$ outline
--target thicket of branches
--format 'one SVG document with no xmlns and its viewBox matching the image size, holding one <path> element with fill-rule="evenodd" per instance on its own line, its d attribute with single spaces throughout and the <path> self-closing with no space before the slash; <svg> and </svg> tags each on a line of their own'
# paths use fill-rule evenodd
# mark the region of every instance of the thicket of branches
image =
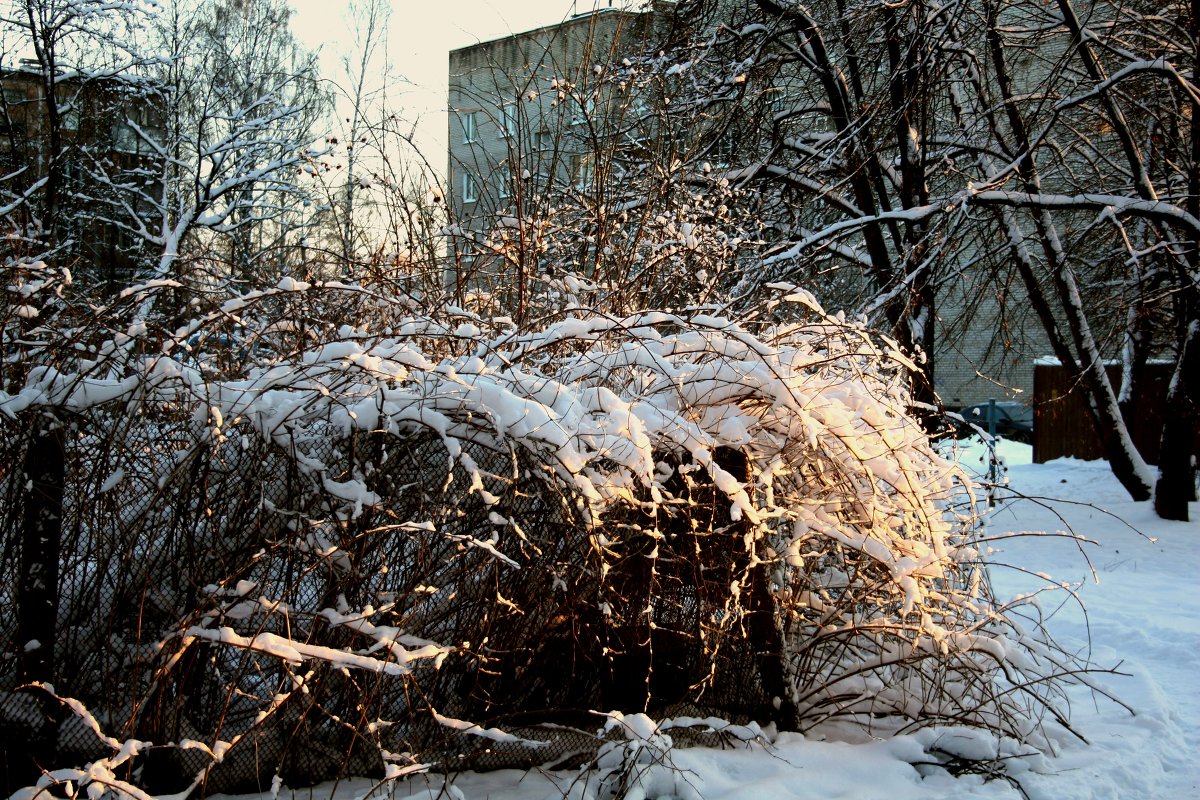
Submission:
<svg viewBox="0 0 1200 800">
<path fill-rule="evenodd" d="M 733 301 L 781 278 L 818 286 L 839 275 L 823 294 L 829 302 L 864 311 L 924 360 L 913 377 L 916 398 L 929 401 L 936 373 L 934 354 L 974 324 L 998 331 L 998 345 L 1007 349 L 1028 325 L 1041 329 L 1052 353 L 1081 387 L 1115 473 L 1136 500 L 1151 498 L 1163 516 L 1185 520 L 1195 484 L 1191 434 L 1197 427 L 1200 317 L 1200 134 L 1193 123 L 1200 108 L 1200 8 L 1189 2 L 994 2 L 990 0 L 891 3 L 851 0 L 713 2 L 679 2 L 666 33 L 631 77 L 671 97 L 661 112 L 671 129 L 688 131 L 673 152 L 694 184 L 732 185 L 741 211 L 764 220 L 766 246 L 742 276 Z M 1130 442 L 1125 421 L 1136 416 L 1135 392 L 1149 358 L 1175 364 L 1157 480 Z M 1121 384 L 1114 385 L 1104 370 L 1106 359 L 1123 364 Z M 994 308 L 999 321 L 974 318 L 972 307 Z M 937 318 L 949 342 L 934 341 Z"/>
<path fill-rule="evenodd" d="M 676 126 L 673 109 L 698 102 L 684 90 L 717 46 L 757 30 L 724 28 L 686 71 L 667 59 L 552 79 L 556 101 L 586 114 L 571 136 L 591 138 L 590 179 L 558 183 L 559 165 L 541 173 L 513 158 L 511 190 L 478 227 L 409 192 L 404 168 L 387 160 L 397 120 L 351 116 L 350 143 L 378 149 L 378 161 L 343 162 L 346 184 L 310 148 L 295 92 L 309 85 L 308 60 L 264 85 L 178 83 L 186 100 L 169 140 L 129 119 L 158 171 L 146 184 L 125 184 L 96 164 L 97 205 L 150 246 L 141 282 L 106 294 L 75 280 L 55 241 L 57 205 L 47 181 L 10 194 L 2 311 L 3 593 L 17 611 L 0 627 L 0 724 L 22 732 L 23 757 L 8 778 L 25 794 L 165 791 L 306 782 L 356 771 L 391 780 L 434 766 L 548 762 L 624 714 L 650 714 L 753 739 L 759 722 L 802 731 L 838 719 L 877 733 L 952 722 L 994 733 L 1004 750 L 1053 747 L 1045 723 L 1068 727 L 1062 686 L 1088 669 L 1047 639 L 1034 601 L 1008 606 L 993 597 L 976 541 L 978 518 L 971 481 L 936 454 L 913 411 L 914 338 L 881 336 L 860 321 L 827 312 L 777 256 L 801 241 L 774 209 L 794 206 L 733 169 L 715 128 Z M 128 4 L 27 3 L 26 31 L 108 32 L 89 14 L 128 14 Z M 281 6 L 225 3 L 156 18 L 167 32 L 214 31 L 222 8 L 249 47 L 258 29 L 243 13 L 283 14 Z M 949 214 L 931 198 L 889 219 L 912 234 L 889 245 L 919 274 L 926 219 Z M 828 222 L 814 253 L 863 260 L 847 233 L 882 221 L 860 215 L 847 227 Z M 387 241 L 372 250 L 360 213 L 386 223 Z M 607 124 L 626 118 L 627 145 L 613 146 Z M 292 221 L 323 191 L 312 226 Z M 983 189 L 957 206 L 968 220 Z M 49 28 L 33 9 L 62 12 Z M 161 227 L 142 226 L 146 202 Z M 638 103 L 640 83 L 657 102 Z"/>
<path fill-rule="evenodd" d="M 689 1 L 667 7 L 651 20 L 629 18 L 612 53 L 598 41 L 581 64 L 552 57 L 514 76 L 503 63 L 473 81 L 462 105 L 483 108 L 484 137 L 503 136 L 506 152 L 500 164 L 481 144 L 460 168 L 477 176 L 479 200 L 463 208 L 455 268 L 461 287 L 484 287 L 507 300 L 517 319 L 547 280 L 568 275 L 579 303 L 704 303 L 733 312 L 757 304 L 761 289 L 780 279 L 805 284 L 829 306 L 864 314 L 917 356 L 912 376 L 915 401 L 936 407 L 937 357 L 981 328 L 996 331 L 982 371 L 1003 382 L 1003 366 L 1028 343 L 1059 360 L 1080 390 L 1114 471 L 1135 499 L 1151 499 L 1164 516 L 1185 519 L 1195 483 L 1191 435 L 1196 428 L 1198 191 L 1196 13 L 1187 3 L 1028 3 L 825 0 L 809 3 Z M 1151 359 L 1175 365 L 1157 477 L 1130 441 L 1126 420 L 1136 417 L 1138 388 Z M 1121 363 L 1121 381 L 1111 381 L 1105 363 Z M 705 238 L 708 259 L 693 246 Z"/>
<path fill-rule="evenodd" d="M 1060 684 L 1085 668 L 1044 638 L 1035 609 L 998 605 L 974 542 L 976 517 L 970 481 L 937 455 L 908 411 L 907 363 L 894 342 L 823 311 L 808 293 L 782 286 L 770 308 L 800 321 L 746 325 L 712 315 L 560 313 L 523 329 L 450 306 L 432 315 L 413 299 L 367 285 L 294 281 L 227 299 L 175 332 L 137 320 L 162 287 L 130 291 L 102 311 L 73 304 L 59 272 L 48 267 L 21 277 L 42 323 L 31 331 L 10 303 L 6 345 L 21 351 L 22 379 L 0 402 L 5 419 L 4 541 L 17 614 L 5 631 L 6 673 L 31 684 L 6 700 L 7 714 L 46 715 L 29 739 L 36 759 L 54 758 L 63 718 L 86 707 L 105 732 L 75 745 L 90 767 L 48 771 L 37 785 L 107 786 L 121 793 L 303 782 L 354 770 L 392 779 L 472 752 L 480 764 L 543 763 L 570 731 L 588 740 L 595 710 L 677 716 L 757 721 L 799 731 L 838 718 L 878 732 L 947 722 L 980 727 L 1017 746 L 1048 747 L 1046 715 L 1066 725 Z M 54 592 L 40 592 L 31 580 L 55 568 Z"/>
</svg>

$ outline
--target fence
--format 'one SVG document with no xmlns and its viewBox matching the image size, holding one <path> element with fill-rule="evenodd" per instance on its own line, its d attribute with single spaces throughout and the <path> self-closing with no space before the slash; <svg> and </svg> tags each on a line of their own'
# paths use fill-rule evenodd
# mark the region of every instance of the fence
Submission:
<svg viewBox="0 0 1200 800">
<path fill-rule="evenodd" d="M 1085 460 L 1106 458 L 1103 438 L 1095 429 L 1088 412 L 1082 388 L 1073 383 L 1066 370 L 1058 365 L 1037 364 L 1034 368 L 1034 426 L 1033 459 L 1036 464 L 1063 457 L 1073 457 Z M 1173 365 L 1162 363 L 1151 363 L 1146 365 L 1138 386 L 1134 412 L 1127 421 L 1131 437 L 1140 454 L 1150 464 L 1157 464 L 1164 418 L 1164 405 Z M 1120 365 L 1110 365 L 1105 368 L 1113 387 L 1120 387 L 1122 375 Z M 1193 452 L 1200 456 L 1200 432 L 1196 433 Z"/>
<path fill-rule="evenodd" d="M 79 358 L 74 328 L 0 398 L 0 594 L 14 613 L 0 619 L 0 725 L 6 788 L 26 786 L 45 769 L 90 763 L 153 793 L 232 791 L 316 782 L 349 774 L 392 778 L 427 766 L 448 771 L 587 761 L 600 744 L 598 711 L 644 712 L 704 730 L 709 716 L 803 731 L 834 718 L 873 732 L 949 723 L 979 726 L 1025 743 L 1038 740 L 1042 718 L 1062 719 L 1060 681 L 1084 668 L 1038 635 L 1038 611 L 994 604 L 974 537 L 974 499 L 965 476 L 939 458 L 914 420 L 886 352 L 867 332 L 812 308 L 813 323 L 783 327 L 769 343 L 721 319 L 652 313 L 627 319 L 571 318 L 481 343 L 479 327 L 402 316 L 386 338 L 356 332 L 222 375 L 193 367 L 123 333 L 97 348 L 105 358 Z M 298 294 L 283 288 L 254 296 L 260 306 Z M 95 715 L 93 728 L 63 698 L 77 698 Z"/>
<path fill-rule="evenodd" d="M 227 741 L 234 744 L 205 778 L 208 792 L 266 788 L 276 774 L 293 787 L 349 774 L 383 776 L 392 753 L 418 753 L 448 769 L 531 766 L 596 747 L 597 718 L 588 709 L 675 709 L 761 719 L 783 687 L 765 693 L 751 648 L 730 644 L 714 666 L 707 653 L 719 631 L 703 623 L 711 587 L 727 588 L 739 567 L 728 510 L 710 484 L 673 487 L 689 515 L 651 521 L 666 530 L 681 524 L 707 533 L 691 553 L 675 551 L 647 536 L 598 582 L 602 559 L 587 559 L 595 532 L 580 518 L 579 503 L 526 454 L 473 445 L 452 457 L 442 439 L 417 427 L 403 435 L 359 433 L 345 438 L 326 425 L 297 438 L 296 453 L 266 443 L 246 426 L 228 425 L 214 441 L 209 423 L 163 413 L 94 413 L 76 418 L 60 433 L 64 471 L 56 619 L 37 644 L 53 657 L 38 663 L 59 694 L 82 700 L 113 735 L 163 743 Z M 84 762 L 106 754 L 106 743 L 52 698 L 17 684 L 29 668 L 19 628 L 32 612 L 17 589 L 30 562 L 21 525 L 30 494 L 24 470 L 10 467 L 2 477 L 6 502 L 0 584 L 14 613 L 0 619 L 5 662 L 0 667 L 0 723 L 9 789 L 33 781 L 38 765 Z M 210 747 L 152 747 L 130 767 L 151 792 L 178 792 L 212 760 Z M 0 463 L 30 467 L 31 424 L 7 422 Z M 506 725 L 501 741 L 465 734 L 459 718 Z M 289 660 L 285 642 L 306 642 L 325 661 Z M 633 509 L 609 523 L 633 528 L 647 521 Z M 326 476 L 318 480 L 300 465 L 320 462 Z M 512 577 L 516 559 L 541 565 Z M 370 508 L 355 507 L 369 491 Z"/>
</svg>

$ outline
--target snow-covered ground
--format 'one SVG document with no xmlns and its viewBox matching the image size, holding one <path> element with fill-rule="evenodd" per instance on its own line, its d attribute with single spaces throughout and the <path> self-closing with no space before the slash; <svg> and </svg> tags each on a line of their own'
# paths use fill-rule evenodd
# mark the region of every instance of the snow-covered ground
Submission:
<svg viewBox="0 0 1200 800">
<path fill-rule="evenodd" d="M 941 769 L 915 769 L 927 745 L 971 738 L 967 731 L 926 731 L 897 739 L 849 744 L 783 734 L 770 748 L 715 750 L 678 748 L 668 753 L 675 770 L 652 768 L 630 797 L 776 800 L 786 798 L 881 800 L 988 798 L 1166 800 L 1200 797 L 1200 616 L 1200 524 L 1158 521 L 1148 504 L 1131 503 L 1103 462 L 1058 461 L 1043 465 L 1031 464 L 1029 447 L 1002 442 L 1000 452 L 1008 462 L 1010 486 L 1015 497 L 1001 499 L 989 523 L 996 561 L 1023 569 L 996 569 L 992 577 L 998 594 L 1005 597 L 1046 587 L 1047 576 L 1074 584 L 1086 612 L 1064 592 L 1042 607 L 1053 615 L 1049 628 L 1062 645 L 1090 653 L 1095 665 L 1115 667 L 1120 674 L 1097 676 L 1096 681 L 1133 711 L 1083 690 L 1072 690 L 1070 725 L 1090 743 L 1063 735 L 1057 757 L 1016 759 L 1009 769 L 1019 788 L 1004 780 L 985 782 L 978 776 L 953 777 Z M 503 772 L 459 775 L 448 788 L 440 776 L 420 776 L 384 787 L 357 779 L 298 791 L 295 798 L 451 798 L 505 800 L 598 796 L 576 773 Z M 1064 538 L 1036 535 L 1006 538 L 1005 533 L 1061 531 L 1068 526 L 1094 543 L 1083 548 Z M 961 453 L 962 462 L 981 470 L 978 447 Z M 1192 504 L 1191 519 L 1200 519 L 1200 504 Z"/>
</svg>

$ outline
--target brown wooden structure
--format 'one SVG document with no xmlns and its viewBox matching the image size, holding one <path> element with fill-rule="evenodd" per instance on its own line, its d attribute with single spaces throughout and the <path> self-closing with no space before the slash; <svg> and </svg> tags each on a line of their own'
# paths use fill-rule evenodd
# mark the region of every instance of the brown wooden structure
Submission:
<svg viewBox="0 0 1200 800">
<path fill-rule="evenodd" d="M 1089 416 L 1082 387 L 1072 381 L 1065 368 L 1059 365 L 1037 364 L 1034 368 L 1034 416 L 1033 461 L 1040 464 L 1063 456 L 1089 460 L 1104 458 L 1103 438 L 1095 429 Z M 1146 365 L 1137 393 L 1132 413 L 1127 421 L 1134 444 L 1148 464 L 1157 464 L 1163 424 L 1164 405 L 1173 365 L 1168 363 L 1151 363 Z M 1121 385 L 1121 366 L 1113 364 L 1107 367 L 1109 378 L 1115 388 Z M 1200 432 L 1194 432 L 1193 452 L 1200 455 Z"/>
</svg>

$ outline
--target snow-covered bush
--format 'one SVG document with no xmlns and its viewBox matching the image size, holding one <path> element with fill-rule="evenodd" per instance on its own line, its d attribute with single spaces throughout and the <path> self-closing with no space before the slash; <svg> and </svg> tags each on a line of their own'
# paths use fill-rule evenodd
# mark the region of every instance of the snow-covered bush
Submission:
<svg viewBox="0 0 1200 800">
<path fill-rule="evenodd" d="M 692 185 L 695 176 L 678 161 L 636 176 L 626 175 L 605 190 L 605 196 L 587 202 L 551 189 L 528 196 L 520 209 L 497 207 L 495 223 L 475 228 L 463 225 L 450 226 L 446 232 L 452 247 L 472 254 L 469 270 L 461 272 L 458 279 L 473 290 L 461 304 L 508 315 L 519 322 L 575 309 L 601 309 L 610 314 L 626 315 L 647 308 L 717 307 L 738 281 L 748 254 L 762 246 L 763 224 L 751 215 L 730 213 L 741 193 L 723 179 L 698 188 Z"/>
<path fill-rule="evenodd" d="M 805 292 L 787 286 L 746 320 L 659 311 L 617 316 L 575 311 L 522 328 L 453 308 L 422 313 L 419 301 L 338 283 L 309 285 L 285 278 L 278 286 L 228 300 L 166 336 L 135 320 L 144 294 L 134 290 L 98 317 L 86 338 L 64 323 L 64 343 L 0 397 L 10 463 L 20 463 L 25 420 L 54 418 L 64 432 L 63 570 L 52 678 L 58 693 L 84 699 L 111 735 L 177 747 L 124 746 L 102 763 L 135 770 L 121 778 L 175 791 L 194 780 L 225 787 L 282 780 L 295 784 L 349 771 L 395 777 L 429 765 L 545 763 L 594 736 L 598 711 L 661 716 L 702 714 L 804 731 L 837 719 L 874 732 L 941 723 L 970 724 L 1040 747 L 1042 716 L 1060 714 L 1055 681 L 1076 667 L 993 599 L 974 541 L 976 516 L 970 481 L 936 454 L 908 409 L 904 357 L 892 342 L 824 310 Z M 19 510 L 24 483 L 8 472 L 3 489 Z M 21 659 L 15 630 L 5 627 L 5 658 Z M 6 516 L 5 542 L 16 541 L 21 514 Z M 99 626 L 85 622 L 99 607 L 111 618 Z M 108 740 L 95 739 L 89 759 L 105 754 Z"/>
</svg>

